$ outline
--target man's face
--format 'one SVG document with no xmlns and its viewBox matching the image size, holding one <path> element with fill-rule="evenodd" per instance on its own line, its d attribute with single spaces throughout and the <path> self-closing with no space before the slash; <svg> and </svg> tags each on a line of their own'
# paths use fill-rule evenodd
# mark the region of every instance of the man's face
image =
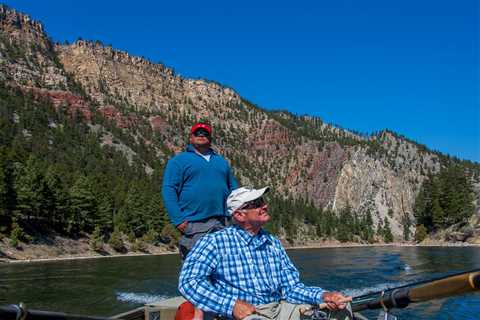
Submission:
<svg viewBox="0 0 480 320">
<path fill-rule="evenodd" d="M 204 129 L 200 128 L 201 129 L 197 129 L 194 133 L 190 134 L 190 143 L 195 146 L 210 146 L 211 142 L 211 137 L 208 132 Z"/>
<path fill-rule="evenodd" d="M 237 218 L 238 220 L 250 225 L 257 227 L 261 227 L 270 220 L 270 216 L 268 213 L 268 205 L 262 197 L 257 199 L 249 202 L 241 209 L 239 211 Z"/>
</svg>

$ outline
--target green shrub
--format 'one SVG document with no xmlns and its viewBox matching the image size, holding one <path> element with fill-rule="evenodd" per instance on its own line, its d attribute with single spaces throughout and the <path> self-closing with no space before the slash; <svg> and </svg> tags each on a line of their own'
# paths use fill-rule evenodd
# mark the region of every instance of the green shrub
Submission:
<svg viewBox="0 0 480 320">
<path fill-rule="evenodd" d="M 137 239 L 134 233 L 133 232 L 129 232 L 128 235 L 127 240 L 128 238 L 128 242 L 131 244 L 134 244 L 135 243 Z"/>
<path fill-rule="evenodd" d="M 136 240 L 131 246 L 131 250 L 134 251 L 146 251 L 146 246 L 145 242 L 140 239 L 136 239 Z"/>
<path fill-rule="evenodd" d="M 103 249 L 103 237 L 101 233 L 101 228 L 98 226 L 96 226 L 93 233 L 92 234 L 90 240 L 90 248 L 95 251 L 99 251 Z"/>
<path fill-rule="evenodd" d="M 17 248 L 19 244 L 19 240 L 16 238 L 11 237 L 9 242 L 11 246 L 16 248 L 16 246 Z"/>
<path fill-rule="evenodd" d="M 108 243 L 114 250 L 120 252 L 125 250 L 124 242 L 123 241 L 121 232 L 117 230 L 114 230 L 111 235 Z"/>
<path fill-rule="evenodd" d="M 158 232 L 153 229 L 149 229 L 147 233 L 143 235 L 142 240 L 146 242 L 146 243 L 155 244 L 156 244 L 158 240 L 160 235 L 159 236 Z"/>
<path fill-rule="evenodd" d="M 160 236 L 162 240 L 162 241 L 170 246 L 175 246 L 180 238 L 181 234 L 180 233 L 174 226 L 170 224 L 166 224 L 164 228 L 162 230 Z"/>
<path fill-rule="evenodd" d="M 23 240 L 26 239 L 25 234 L 23 230 L 17 222 L 15 218 L 12 223 L 10 238 L 10 245 L 13 247 L 18 247 L 19 243 Z"/>
<path fill-rule="evenodd" d="M 426 238 L 427 234 L 427 230 L 423 224 L 421 224 L 416 227 L 415 235 L 415 239 L 417 242 L 421 242 L 422 241 Z"/>
<path fill-rule="evenodd" d="M 384 236 L 384 240 L 386 243 L 390 243 L 393 242 L 393 235 L 391 231 L 390 224 L 388 218 L 385 218 L 384 225 L 384 230 L 383 228 Z"/>
</svg>

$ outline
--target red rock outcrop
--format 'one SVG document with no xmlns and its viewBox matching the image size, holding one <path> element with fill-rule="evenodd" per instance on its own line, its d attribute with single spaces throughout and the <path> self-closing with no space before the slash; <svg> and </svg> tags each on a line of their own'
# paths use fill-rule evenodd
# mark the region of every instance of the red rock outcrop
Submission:
<svg viewBox="0 0 480 320">
<path fill-rule="evenodd" d="M 46 99 L 52 103 L 56 109 L 63 107 L 66 108 L 68 113 L 73 116 L 80 113 L 86 121 L 91 121 L 92 117 L 92 112 L 87 102 L 83 99 L 71 93 L 66 91 L 54 90 L 49 90 L 37 88 L 29 87 L 23 87 L 22 89 L 23 91 L 32 93 L 37 99 Z"/>
</svg>

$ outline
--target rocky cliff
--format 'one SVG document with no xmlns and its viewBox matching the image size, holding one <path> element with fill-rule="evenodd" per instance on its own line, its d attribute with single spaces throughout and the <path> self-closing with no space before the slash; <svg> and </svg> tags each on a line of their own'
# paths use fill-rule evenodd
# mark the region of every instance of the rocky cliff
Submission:
<svg viewBox="0 0 480 320">
<path fill-rule="evenodd" d="M 216 148 L 231 161 L 237 175 L 243 184 L 271 185 L 276 192 L 286 197 L 309 200 L 317 206 L 337 211 L 349 205 L 361 215 L 371 211 L 375 225 L 380 220 L 388 219 L 395 237 L 400 239 L 405 217 L 413 221 L 413 204 L 421 184 L 429 173 L 438 172 L 447 157 L 387 130 L 370 136 L 364 136 L 324 123 L 319 118 L 293 115 L 287 112 L 268 112 L 245 100 L 232 89 L 209 80 L 181 78 L 170 68 L 96 42 L 80 40 L 68 45 L 54 44 L 46 34 L 42 25 L 28 17 L 4 6 L 0 6 L 0 78 L 7 84 L 52 100 L 56 106 L 65 105 L 84 114 L 84 121 L 88 121 L 92 113 L 97 113 L 115 122 L 135 143 L 148 146 L 163 162 L 173 153 L 180 151 L 185 145 L 189 127 L 195 120 L 206 119 L 213 124 Z M 117 145 L 131 161 L 143 161 L 148 171 L 148 162 L 120 141 Z M 121 139 L 106 131 L 104 145 L 115 145 L 113 141 Z M 410 229 L 414 233 L 414 223 Z"/>
</svg>

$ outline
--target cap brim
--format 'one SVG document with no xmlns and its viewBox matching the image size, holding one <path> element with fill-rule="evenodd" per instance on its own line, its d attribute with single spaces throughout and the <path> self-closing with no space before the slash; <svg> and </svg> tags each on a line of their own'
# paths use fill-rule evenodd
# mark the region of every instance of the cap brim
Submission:
<svg viewBox="0 0 480 320">
<path fill-rule="evenodd" d="M 248 197 L 249 198 L 245 199 L 245 202 L 247 202 L 255 200 L 259 198 L 269 191 L 270 187 L 268 186 L 263 188 L 255 190 L 255 192 L 251 192 Z"/>
</svg>

